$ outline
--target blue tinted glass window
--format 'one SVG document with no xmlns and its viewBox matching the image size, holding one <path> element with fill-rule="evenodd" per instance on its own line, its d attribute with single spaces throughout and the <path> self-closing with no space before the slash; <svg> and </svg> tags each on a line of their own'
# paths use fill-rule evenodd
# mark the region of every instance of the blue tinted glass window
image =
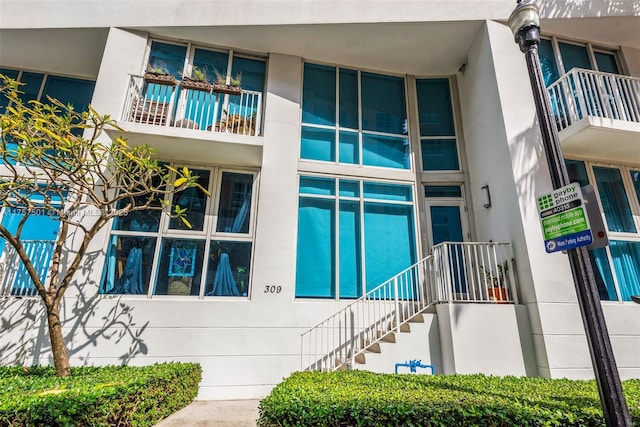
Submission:
<svg viewBox="0 0 640 427">
<path fill-rule="evenodd" d="M 380 203 L 365 203 L 364 225 L 365 237 L 366 291 L 368 291 L 380 285 L 385 281 L 412 265 L 416 260 L 412 206 L 400 205 L 392 205 Z"/>
<path fill-rule="evenodd" d="M 218 76 L 226 77 L 227 73 L 228 59 L 228 53 L 196 48 L 194 54 L 193 65 L 204 74 L 206 80 L 211 83 L 215 81 Z"/>
<path fill-rule="evenodd" d="M 455 132 L 449 83 L 448 79 L 427 79 L 426 80 L 416 80 L 420 131 L 420 136 L 454 136 Z"/>
<path fill-rule="evenodd" d="M 558 43 L 565 71 L 567 72 L 574 68 L 590 69 L 592 68 L 589 59 L 586 47 L 567 43 L 560 42 Z"/>
<path fill-rule="evenodd" d="M 409 169 L 409 144 L 408 139 L 400 137 L 395 137 L 367 134 L 362 134 L 362 150 L 363 164 L 369 166 L 375 166 L 404 169 Z"/>
<path fill-rule="evenodd" d="M 149 67 L 154 70 L 159 70 L 166 73 L 174 75 L 177 78 L 181 78 L 184 67 L 187 51 L 187 47 L 185 46 L 171 44 L 154 41 L 152 42 L 150 55 L 148 63 Z"/>
<path fill-rule="evenodd" d="M 460 208 L 457 206 L 431 206 L 430 211 L 433 240 L 434 245 L 444 242 L 463 242 L 463 237 L 460 213 Z"/>
<path fill-rule="evenodd" d="M 355 132 L 340 131 L 339 136 L 339 163 L 355 164 L 359 164 L 359 134 Z"/>
<path fill-rule="evenodd" d="M 600 248 L 588 251 L 599 294 L 601 300 L 617 300 L 617 297 L 612 275 L 611 268 L 605 248 Z"/>
<path fill-rule="evenodd" d="M 589 184 L 587 173 L 585 165 L 583 161 L 571 160 L 565 160 L 565 163 L 569 177 L 570 182 L 579 182 L 580 186 L 584 186 Z"/>
<path fill-rule="evenodd" d="M 360 297 L 362 293 L 361 274 L 362 270 L 361 267 L 360 232 L 361 228 L 360 221 L 360 206 L 358 201 L 340 201 L 339 224 L 339 249 L 340 269 L 339 276 L 340 298 L 356 298 Z"/>
<path fill-rule="evenodd" d="M 362 129 L 373 131 L 396 134 L 401 134 L 406 133 L 406 120 L 404 82 L 403 78 L 362 72 L 361 77 L 362 119 Z"/>
<path fill-rule="evenodd" d="M 640 295 L 640 242 L 624 241 L 610 241 L 610 249 L 614 267 L 618 281 L 621 297 L 623 301 L 631 301 L 631 295 Z"/>
<path fill-rule="evenodd" d="M 3 68 L 0 68 L 0 74 L 2 74 L 14 80 L 17 80 L 19 72 L 16 70 L 7 69 Z M 0 98 L 0 113 L 1 115 L 4 111 L 8 103 L 8 101 L 4 95 L 3 93 Z"/>
<path fill-rule="evenodd" d="M 20 87 L 20 91 L 25 92 L 19 96 L 25 104 L 29 101 L 38 99 L 38 95 L 40 91 L 42 84 L 44 75 L 39 73 L 23 72 L 20 81 L 25 84 Z"/>
<path fill-rule="evenodd" d="M 630 172 L 631 178 L 637 198 L 637 199 L 640 203 L 640 171 L 635 170 L 631 170 Z"/>
<path fill-rule="evenodd" d="M 260 60 L 251 59 L 234 56 L 232 67 L 232 78 L 240 77 L 242 89 L 245 90 L 257 91 L 261 92 L 264 90 L 265 68 L 265 62 Z"/>
<path fill-rule="evenodd" d="M 335 195 L 335 179 L 331 178 L 302 177 L 301 177 L 300 180 L 300 193 L 303 194 L 328 195 Z"/>
<path fill-rule="evenodd" d="M 331 129 L 312 128 L 303 126 L 301 138 L 301 159 L 331 161 L 335 161 L 335 130 Z"/>
<path fill-rule="evenodd" d="M 421 142 L 423 170 L 427 171 L 438 170 L 459 170 L 459 165 L 456 140 L 454 139 L 431 139 L 427 140 L 422 140 Z"/>
<path fill-rule="evenodd" d="M 335 205 L 334 200 L 314 199 L 300 197 L 298 220 L 298 239 L 296 269 L 296 297 L 321 297 L 330 298 L 335 297 Z"/>
<path fill-rule="evenodd" d="M 251 205 L 253 180 L 253 175 L 247 174 L 228 172 L 223 172 L 219 199 L 217 232 L 240 233 L 249 233 Z"/>
<path fill-rule="evenodd" d="M 307 63 L 304 67 L 303 98 L 302 107 L 302 123 L 328 125 L 335 125 L 336 121 L 336 68 Z"/>
<path fill-rule="evenodd" d="M 594 52 L 594 54 L 599 71 L 616 74 L 619 74 L 619 71 L 615 57 L 615 55 L 601 52 Z"/>
<path fill-rule="evenodd" d="M 21 232 L 20 240 L 24 241 L 31 240 L 56 240 L 57 238 L 60 222 L 54 213 L 50 213 L 43 209 L 35 209 L 35 211 L 29 215 Z M 11 234 L 15 234 L 20 222 L 24 217 L 24 211 L 19 208 L 5 208 L 1 223 Z"/>
<path fill-rule="evenodd" d="M 339 122 L 340 126 L 354 129 L 358 129 L 358 106 L 357 71 L 345 69 L 340 69 L 339 76 Z"/>
<path fill-rule="evenodd" d="M 204 226 L 207 200 L 207 196 L 200 188 L 194 187 L 190 187 L 173 195 L 172 206 L 178 205 L 183 209 L 187 209 L 185 218 L 192 227 L 187 226 L 183 221 L 177 218 L 170 218 L 169 225 L 169 229 L 188 230 L 203 230 Z M 197 183 L 204 188 L 207 189 L 209 185 L 210 174 L 210 170 L 201 170 L 193 169 L 193 175 L 198 177 Z M 220 211 L 218 215 L 224 215 Z M 222 210 L 223 205 L 219 206 Z"/>
<path fill-rule="evenodd" d="M 545 39 L 541 39 L 539 46 L 538 53 L 541 67 L 545 84 L 545 86 L 549 86 L 559 78 L 559 76 L 551 40 Z"/>
<path fill-rule="evenodd" d="M 47 78 L 41 99 L 43 103 L 48 103 L 46 96 L 56 99 L 65 104 L 69 104 L 73 105 L 75 111 L 82 112 L 88 110 L 88 106 L 92 98 L 95 85 L 95 82 L 91 81 L 49 75 Z"/>
<path fill-rule="evenodd" d="M 602 206 L 609 231 L 620 232 L 630 232 L 635 233 L 636 229 L 628 200 L 619 169 L 595 166 L 594 165 L 593 169 Z"/>
<path fill-rule="evenodd" d="M 339 195 L 345 197 L 359 197 L 360 193 L 359 188 L 359 181 L 354 181 L 340 180 L 339 185 Z"/>
<path fill-rule="evenodd" d="M 370 199 L 390 200 L 399 201 L 412 201 L 412 194 L 411 187 L 406 185 L 388 184 L 384 183 L 364 182 L 364 197 Z"/>
<path fill-rule="evenodd" d="M 425 186 L 425 197 L 432 198 L 458 198 L 462 197 L 461 190 L 460 186 Z"/>
</svg>

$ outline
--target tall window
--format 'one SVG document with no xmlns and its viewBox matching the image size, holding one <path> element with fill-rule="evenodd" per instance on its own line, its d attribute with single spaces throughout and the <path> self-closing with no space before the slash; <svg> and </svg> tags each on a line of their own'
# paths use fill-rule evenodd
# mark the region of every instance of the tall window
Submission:
<svg viewBox="0 0 640 427">
<path fill-rule="evenodd" d="M 306 63 L 304 69 L 302 116 L 301 159 L 314 160 L 350 165 L 372 166 L 402 169 L 410 169 L 404 78 L 372 73 L 357 70 Z"/>
<path fill-rule="evenodd" d="M 601 298 L 605 300 L 615 300 L 630 301 L 632 295 L 640 295 L 640 168 L 596 164 L 575 160 L 567 160 L 567 167 L 571 180 L 584 185 L 591 182 L 596 188 L 605 223 L 608 231 L 609 247 L 589 251 Z"/>
<path fill-rule="evenodd" d="M 456 171 L 460 169 L 455 128 L 453 116 L 449 79 L 418 79 L 416 83 L 422 159 L 423 171 L 440 171 L 451 170 Z"/>
<path fill-rule="evenodd" d="M 255 174 L 216 168 L 191 168 L 198 177 L 198 183 L 213 195 L 210 199 L 198 188 L 189 188 L 172 196 L 171 206 L 177 205 L 188 210 L 186 218 L 191 227 L 180 220 L 168 217 L 156 210 L 145 210 L 115 219 L 107 251 L 107 258 L 100 294 L 180 295 L 204 297 L 217 296 L 237 297 L 248 296 L 251 260 Z"/>
<path fill-rule="evenodd" d="M 296 297 L 341 298 L 357 298 L 416 262 L 416 253 L 413 198 L 411 186 L 391 183 L 338 178 L 302 176 L 300 180 L 296 292 Z"/>
</svg>

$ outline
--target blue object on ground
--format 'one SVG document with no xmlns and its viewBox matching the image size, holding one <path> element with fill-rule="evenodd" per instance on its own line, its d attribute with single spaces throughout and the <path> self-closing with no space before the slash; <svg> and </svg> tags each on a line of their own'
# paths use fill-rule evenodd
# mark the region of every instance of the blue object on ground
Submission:
<svg viewBox="0 0 640 427">
<path fill-rule="evenodd" d="M 398 371 L 398 367 L 408 367 L 410 368 L 410 372 L 415 373 L 417 372 L 417 368 L 427 368 L 431 369 L 431 374 L 433 375 L 435 371 L 435 369 L 433 365 L 423 364 L 422 365 L 421 360 L 409 360 L 408 362 L 400 363 L 396 363 L 395 366 L 395 372 L 397 375 Z"/>
</svg>

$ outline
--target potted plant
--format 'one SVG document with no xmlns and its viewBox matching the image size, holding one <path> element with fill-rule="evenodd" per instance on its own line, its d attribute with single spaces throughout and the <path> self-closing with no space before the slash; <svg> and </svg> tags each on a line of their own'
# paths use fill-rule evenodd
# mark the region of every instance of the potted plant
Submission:
<svg viewBox="0 0 640 427">
<path fill-rule="evenodd" d="M 493 302 L 506 303 L 509 299 L 509 292 L 507 288 L 507 282 L 508 278 L 507 273 L 509 268 L 508 261 L 504 261 L 504 262 L 495 266 L 495 268 L 485 269 L 484 266 L 479 266 L 483 274 L 485 283 L 488 285 L 487 290 L 489 300 Z"/>
<path fill-rule="evenodd" d="M 218 93 L 234 95 L 241 95 L 241 74 L 236 74 L 234 77 L 230 78 L 230 84 L 227 84 L 227 79 L 226 75 L 222 74 L 215 70 L 216 78 L 212 85 L 212 91 Z"/>
<path fill-rule="evenodd" d="M 144 76 L 144 80 L 148 83 L 176 86 L 177 82 L 174 76 L 170 74 L 165 64 L 161 62 L 156 62 L 152 65 L 153 64 L 148 64 L 146 72 Z"/>
<path fill-rule="evenodd" d="M 184 89 L 189 89 L 203 91 L 207 91 L 207 92 L 211 90 L 211 84 L 207 80 L 206 73 L 195 66 L 193 66 L 192 73 L 191 77 L 183 76 L 182 80 L 181 85 Z"/>
</svg>

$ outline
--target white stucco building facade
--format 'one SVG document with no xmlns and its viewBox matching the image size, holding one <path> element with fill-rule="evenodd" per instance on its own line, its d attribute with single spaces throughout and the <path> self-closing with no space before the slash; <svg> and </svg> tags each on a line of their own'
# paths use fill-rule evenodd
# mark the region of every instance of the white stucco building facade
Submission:
<svg viewBox="0 0 640 427">
<path fill-rule="evenodd" d="M 24 82 L 31 100 L 53 93 L 78 107 L 89 103 L 99 112 L 117 118 L 129 143 L 155 146 L 160 160 L 195 170 L 212 197 L 194 193 L 178 196 L 172 203 L 190 206 L 191 231 L 159 214 L 116 219 L 91 243 L 90 254 L 64 299 L 64 331 L 73 365 L 148 364 L 163 361 L 195 361 L 204 369 L 199 399 L 260 398 L 290 372 L 319 365 L 393 372 L 395 363 L 416 359 L 434 365 L 436 372 L 583 378 L 594 377 L 567 255 L 546 253 L 535 197 L 552 190 L 524 58 L 505 23 L 516 3 L 508 0 L 444 1 L 170 1 L 0 1 L 0 71 Z M 611 244 L 590 253 L 621 378 L 640 378 L 640 307 L 629 298 L 640 293 L 640 32 L 640 8 L 636 1 L 541 2 L 541 56 L 571 180 L 594 185 Z M 5 247 L 0 259 L 0 364 L 49 364 L 50 356 L 41 302 L 30 293 Z M 181 76 L 194 76 L 194 68 L 227 86 L 240 79 L 241 92 L 191 89 Z M 55 237 L 55 224 L 37 225 L 28 240 L 49 241 Z M 144 79 L 151 69 L 174 77 L 170 84 Z M 0 218 L 7 227 L 14 217 L 3 211 Z M 394 338 L 376 341 L 396 326 Z M 391 292 L 375 295 L 379 285 Z M 120 133 L 108 132 L 105 144 Z"/>
</svg>

